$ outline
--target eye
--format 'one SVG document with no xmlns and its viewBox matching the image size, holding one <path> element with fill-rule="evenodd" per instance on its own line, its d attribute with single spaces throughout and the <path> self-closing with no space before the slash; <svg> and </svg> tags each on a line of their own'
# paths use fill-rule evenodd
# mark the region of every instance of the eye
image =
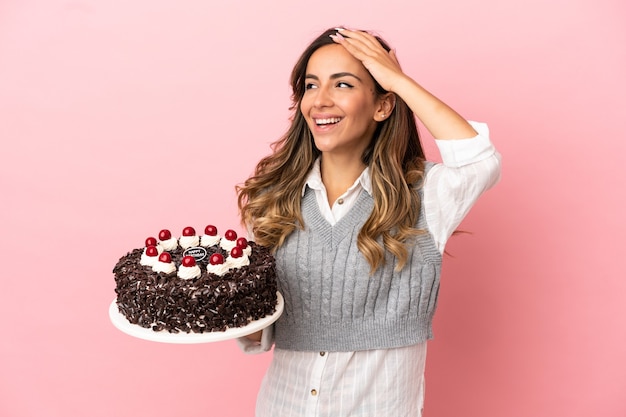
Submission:
<svg viewBox="0 0 626 417">
<path fill-rule="evenodd" d="M 342 81 L 340 82 L 338 82 L 337 87 L 344 88 L 351 88 L 354 86 L 346 82 Z"/>
<path fill-rule="evenodd" d="M 311 83 L 305 83 L 305 90 L 309 90 L 314 88 L 318 88 L 317 87 L 315 84 Z"/>
</svg>

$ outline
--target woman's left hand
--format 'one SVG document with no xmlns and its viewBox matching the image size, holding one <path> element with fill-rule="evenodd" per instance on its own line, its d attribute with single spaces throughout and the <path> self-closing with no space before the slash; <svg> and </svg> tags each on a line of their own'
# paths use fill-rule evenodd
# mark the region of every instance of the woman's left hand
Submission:
<svg viewBox="0 0 626 417">
<path fill-rule="evenodd" d="M 374 78 L 385 90 L 396 92 L 393 87 L 399 79 L 406 76 L 402 71 L 399 63 L 393 49 L 388 52 L 384 49 L 377 39 L 369 33 L 360 31 L 353 31 L 346 29 L 340 29 L 337 36 L 331 36 L 335 42 L 345 47 L 348 52 L 361 62 Z"/>
</svg>

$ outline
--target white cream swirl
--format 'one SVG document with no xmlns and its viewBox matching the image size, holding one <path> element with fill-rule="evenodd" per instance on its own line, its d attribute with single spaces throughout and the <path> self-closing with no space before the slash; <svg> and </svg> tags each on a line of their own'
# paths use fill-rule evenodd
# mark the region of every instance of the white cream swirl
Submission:
<svg viewBox="0 0 626 417">
<path fill-rule="evenodd" d="M 186 249 L 190 247 L 194 247 L 199 245 L 199 237 L 197 236 L 181 236 L 179 239 L 179 243 L 182 248 Z"/>
<path fill-rule="evenodd" d="M 140 260 L 140 264 L 144 266 L 151 266 L 155 265 L 158 260 L 158 255 L 154 256 L 148 256 L 146 253 L 145 248 L 144 251 L 141 256 Z"/>
<path fill-rule="evenodd" d="M 158 247 L 159 247 L 163 248 L 161 249 L 167 251 L 172 251 L 176 249 L 178 247 L 178 243 L 177 239 L 173 238 L 161 241 L 159 241 Z"/>
<path fill-rule="evenodd" d="M 243 251 L 244 255 L 249 256 L 251 255 L 252 249 L 250 245 L 246 246 L 247 247 L 243 249 Z"/>
<path fill-rule="evenodd" d="M 229 240 L 225 238 L 222 238 L 220 242 L 220 247 L 225 250 L 229 252 L 236 246 L 237 246 L 237 244 L 236 240 L 234 241 Z"/>
<path fill-rule="evenodd" d="M 206 268 L 208 273 L 211 273 L 219 276 L 223 276 L 230 268 L 227 262 L 223 263 L 214 265 L 209 263 Z"/>
<path fill-rule="evenodd" d="M 227 257 L 225 264 L 229 265 L 230 268 L 238 268 L 249 265 L 250 263 L 248 256 L 244 253 L 244 255 L 240 257 L 237 258 L 230 256 Z"/>
<path fill-rule="evenodd" d="M 218 235 L 213 236 L 204 234 L 206 235 L 201 235 L 201 240 L 200 245 L 204 247 L 209 247 L 217 245 L 220 241 L 221 237 Z"/>
<path fill-rule="evenodd" d="M 169 275 L 176 271 L 176 266 L 171 262 L 165 262 L 157 261 L 152 267 L 153 271 L 159 273 L 157 272 L 161 272 Z"/>
<path fill-rule="evenodd" d="M 190 267 L 188 267 L 181 265 L 178 270 L 178 272 L 177 276 L 182 279 L 191 279 L 199 277 L 201 275 L 201 271 L 199 266 L 195 265 Z"/>
</svg>

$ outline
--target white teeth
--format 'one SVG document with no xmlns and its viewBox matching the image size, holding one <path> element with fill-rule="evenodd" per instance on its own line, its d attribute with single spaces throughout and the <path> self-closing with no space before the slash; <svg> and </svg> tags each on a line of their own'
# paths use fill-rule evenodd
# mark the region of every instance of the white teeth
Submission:
<svg viewBox="0 0 626 417">
<path fill-rule="evenodd" d="M 318 125 L 322 125 L 338 123 L 338 122 L 342 119 L 338 117 L 334 118 L 318 119 L 315 119 L 315 123 Z"/>
</svg>

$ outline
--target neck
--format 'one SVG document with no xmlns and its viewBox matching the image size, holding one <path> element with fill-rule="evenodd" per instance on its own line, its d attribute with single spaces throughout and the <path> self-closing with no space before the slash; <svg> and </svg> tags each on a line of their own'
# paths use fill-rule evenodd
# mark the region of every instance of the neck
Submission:
<svg viewBox="0 0 626 417">
<path fill-rule="evenodd" d="M 329 203 L 332 206 L 337 198 L 353 185 L 356 180 L 367 166 L 361 161 L 360 156 L 358 158 L 350 157 L 340 157 L 328 154 L 323 154 L 321 160 L 321 171 L 322 181 L 326 189 Z"/>
</svg>

